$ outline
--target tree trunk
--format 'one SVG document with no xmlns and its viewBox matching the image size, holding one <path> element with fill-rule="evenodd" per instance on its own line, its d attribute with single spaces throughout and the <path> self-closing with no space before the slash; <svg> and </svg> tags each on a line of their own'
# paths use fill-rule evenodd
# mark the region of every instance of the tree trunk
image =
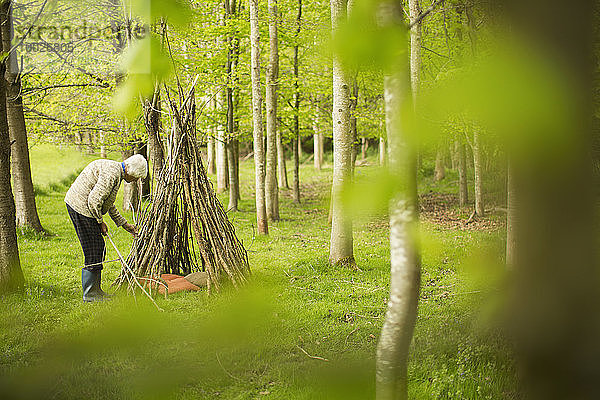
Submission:
<svg viewBox="0 0 600 400">
<path fill-rule="evenodd" d="M 540 145 L 532 146 L 530 139 L 511 153 L 512 178 L 519 197 L 516 212 L 518 246 L 512 279 L 515 283 L 508 313 L 520 378 L 524 398 L 535 400 L 581 399 L 600 399 L 600 371 L 597 361 L 600 356 L 600 314 L 596 311 L 600 300 L 598 252 L 598 213 L 593 197 L 594 180 L 590 157 L 590 144 L 594 135 L 598 135 L 591 124 L 596 110 L 591 101 L 598 84 L 591 79 L 597 70 L 594 28 L 598 27 L 596 2 L 585 1 L 565 3 L 557 0 L 533 0 L 525 2 L 508 2 L 507 13 L 512 16 L 510 37 L 529 33 L 521 42 L 531 47 L 530 54 L 544 55 L 544 68 L 561 71 L 561 75 L 547 83 L 552 87 L 568 85 L 568 91 L 561 91 L 560 97 L 545 100 L 545 107 L 556 113 L 557 124 L 548 124 L 545 114 L 541 119 L 538 112 L 525 122 L 523 134 L 539 138 Z M 532 91 L 539 89 L 524 82 L 519 90 Z M 549 137 L 553 138 L 553 144 L 541 143 Z M 571 109 L 563 104 L 578 105 Z M 533 96 L 527 92 L 516 95 Z"/>
<path fill-rule="evenodd" d="M 443 152 L 440 145 L 436 153 L 435 167 L 434 180 L 436 181 L 440 181 L 444 179 L 445 177 L 445 168 L 444 157 Z"/>
<path fill-rule="evenodd" d="M 416 167 L 416 153 L 407 137 L 406 127 L 410 124 L 403 125 L 404 120 L 399 116 L 410 107 L 410 93 L 408 65 L 400 58 L 393 73 L 384 78 L 386 118 L 386 127 L 388 136 L 390 173 L 395 174 L 398 181 L 405 182 L 401 191 L 390 203 L 390 243 L 391 267 L 390 296 L 386 316 L 377 349 L 376 400 L 403 400 L 408 398 L 407 366 L 410 346 L 417 314 L 420 274 L 420 263 L 416 237 L 417 212 Z M 398 3 L 387 0 L 383 5 L 384 25 L 398 24 L 401 19 L 402 11 Z M 409 5 L 411 22 L 419 15 L 419 8 L 416 0 L 410 0 Z M 416 74 L 411 74 L 413 87 Z M 419 29 L 418 23 L 410 33 Z M 412 46 L 416 43 L 413 39 Z"/>
<path fill-rule="evenodd" d="M 123 202 L 122 209 L 130 211 L 137 211 L 140 198 L 139 187 L 138 182 L 126 183 L 128 182 L 123 182 Z M 128 148 L 122 151 L 122 160 L 124 160 L 135 154 L 132 148 L 128 146 Z"/>
<path fill-rule="evenodd" d="M 105 141 L 105 136 L 104 132 L 101 132 L 100 135 L 100 143 L 101 141 L 100 150 L 100 157 L 104 159 L 108 158 L 107 157 L 107 147 Z"/>
<path fill-rule="evenodd" d="M 226 65 L 227 83 L 226 93 L 227 109 L 227 134 L 228 138 L 227 151 L 228 156 L 229 196 L 229 202 L 228 209 L 234 211 L 238 211 L 238 201 L 240 197 L 239 190 L 239 156 L 238 158 L 239 147 L 238 130 L 239 126 L 236 115 L 236 108 L 239 103 L 236 99 L 237 88 L 239 83 L 236 76 L 239 54 L 239 41 L 237 37 L 237 32 L 228 33 L 227 42 L 227 61 Z M 235 0 L 226 0 L 226 18 L 229 20 L 237 16 L 237 4 Z"/>
<path fill-rule="evenodd" d="M 238 211 L 239 187 L 239 177 L 237 173 L 237 168 L 236 161 L 237 155 L 236 148 L 238 145 L 238 139 L 231 139 L 227 146 L 228 157 L 229 185 L 229 196 L 228 211 Z"/>
<path fill-rule="evenodd" d="M 294 123 L 294 136 L 292 139 L 292 152 L 294 156 L 294 167 L 293 190 L 293 201 L 296 203 L 300 203 L 300 182 L 299 178 L 300 152 L 301 147 L 299 119 L 300 107 L 299 73 L 299 64 L 298 60 L 299 46 L 297 43 L 294 47 L 293 59 L 294 73 L 295 80 L 294 81 Z M 298 0 L 297 28 L 295 37 L 298 39 L 300 34 L 302 13 L 302 0 Z"/>
<path fill-rule="evenodd" d="M 319 112 L 318 106 L 315 106 L 313 118 L 313 153 L 313 160 L 314 168 L 321 171 L 323 158 L 322 153 L 322 135 L 320 131 L 320 127 Z"/>
<path fill-rule="evenodd" d="M 207 172 L 210 174 L 215 174 L 215 146 L 214 129 L 212 129 L 212 134 L 208 137 L 207 144 Z"/>
<path fill-rule="evenodd" d="M 458 147 L 457 155 L 458 161 L 459 183 L 459 203 L 461 207 L 464 206 L 468 203 L 468 188 L 467 169 L 467 165 L 465 144 L 461 142 L 457 142 L 458 144 L 457 149 Z"/>
<path fill-rule="evenodd" d="M 28 228 L 38 232 L 44 232 L 39 217 L 36 206 L 34 190 L 31 173 L 26 126 L 21 93 L 21 78 L 15 51 L 11 52 L 13 35 L 12 1 L 8 0 L 2 4 L 2 11 L 5 15 L 5 22 L 2 26 L 2 47 L 4 52 L 9 54 L 6 60 L 8 67 L 5 75 L 6 83 L 6 110 L 11 142 L 13 142 L 11 148 L 12 152 L 11 163 L 12 175 L 14 186 L 14 198 L 16 210 L 16 225 L 20 228 Z"/>
<path fill-rule="evenodd" d="M 368 139 L 363 137 L 362 139 L 361 148 L 361 158 L 362 160 L 366 160 L 367 156 L 367 152 L 369 144 Z"/>
<path fill-rule="evenodd" d="M 475 211 L 478 216 L 483 217 L 485 213 L 483 194 L 482 168 L 481 153 L 480 133 L 477 129 L 474 133 L 472 150 L 473 152 L 474 174 L 475 207 Z"/>
<path fill-rule="evenodd" d="M 513 168 L 509 162 L 507 170 L 507 198 L 506 243 L 506 262 L 507 268 L 511 269 L 516 263 L 516 251 L 517 247 L 516 232 L 518 231 L 517 224 L 517 195 L 513 173 Z"/>
<path fill-rule="evenodd" d="M 157 180 L 164 164 L 164 152 L 161 137 L 160 139 L 161 123 L 161 112 L 160 89 L 156 87 L 152 99 L 144 101 L 144 122 L 148 145 L 149 161 L 152 168 L 151 186 L 151 190 L 154 190 L 157 186 Z"/>
<path fill-rule="evenodd" d="M 451 157 L 451 169 L 454 170 L 458 170 L 459 166 L 459 160 L 458 162 L 459 156 L 459 147 L 462 143 L 458 140 L 454 140 L 452 143 L 453 147 L 450 151 Z"/>
<path fill-rule="evenodd" d="M 7 118 L 5 78 L 6 65 L 3 61 L 0 65 L 0 294 L 20 290 L 24 284 L 24 277 L 21 268 L 16 233 L 15 205 L 11 187 L 10 164 L 10 155 L 11 151 L 9 129 Z M 0 22 L 3 26 L 8 24 L 8 8 L 6 3 L 0 8 Z"/>
<path fill-rule="evenodd" d="M 333 59 L 333 110 L 332 114 L 333 126 L 333 168 L 332 191 L 332 217 L 329 262 L 335 265 L 346 265 L 356 268 L 353 251 L 352 221 L 345 208 L 342 198 L 342 190 L 352 181 L 352 161 L 353 139 L 351 130 L 350 111 L 350 90 L 352 82 L 350 75 L 336 53 Z M 344 23 L 347 17 L 347 0 L 331 0 L 331 12 L 333 35 L 337 34 L 340 24 Z"/>
<path fill-rule="evenodd" d="M 383 137 L 379 137 L 379 165 L 381 166 L 385 166 L 386 164 L 386 141 Z"/>
<path fill-rule="evenodd" d="M 325 140 L 323 131 L 321 129 L 319 132 L 319 154 L 320 164 L 322 168 L 324 164 L 324 140 Z"/>
<path fill-rule="evenodd" d="M 249 0 L 251 59 L 252 101 L 253 131 L 253 142 L 255 173 L 255 198 L 257 221 L 257 228 L 259 235 L 264 235 L 268 234 L 268 226 L 266 210 L 265 185 L 265 160 L 263 127 L 262 114 L 262 94 L 260 84 L 260 41 L 258 21 L 258 0 Z"/>
<path fill-rule="evenodd" d="M 482 166 L 482 150 L 480 144 L 480 132 L 478 127 L 476 127 L 474 132 L 472 150 L 473 155 L 474 177 L 475 209 L 476 214 L 482 218 L 485 214 L 485 207 L 483 197 Z M 471 46 L 471 51 L 473 55 L 477 54 L 476 38 L 475 33 L 475 27 L 476 25 L 472 13 L 473 4 L 471 0 L 467 0 L 467 4 L 465 4 L 465 13 L 469 38 Z"/>
<path fill-rule="evenodd" d="M 76 137 L 76 147 L 77 151 L 82 152 L 83 152 L 83 133 L 80 131 L 79 131 L 75 133 Z"/>
<path fill-rule="evenodd" d="M 149 173 L 144 180 L 142 180 L 140 185 L 141 193 L 142 198 L 145 199 L 149 198 L 151 194 L 151 177 Z M 136 147 L 135 154 L 139 154 L 143 156 L 148 161 L 148 146 L 146 141 L 139 141 Z"/>
<path fill-rule="evenodd" d="M 357 124 L 356 111 L 358 99 L 358 85 L 356 77 L 356 73 L 352 78 L 352 93 L 350 97 L 350 129 L 353 140 L 352 153 L 352 168 L 354 172 L 354 170 L 359 146 L 359 141 L 357 128 Z M 348 15 L 350 15 L 352 7 L 353 0 L 348 0 L 347 11 L 348 9 Z"/>
<path fill-rule="evenodd" d="M 94 155 L 95 154 L 94 143 L 94 135 L 90 131 L 86 131 L 85 135 L 86 133 L 87 149 L 86 154 L 90 155 Z"/>
<path fill-rule="evenodd" d="M 222 123 L 223 115 L 219 111 L 218 116 L 219 122 L 217 126 L 217 136 L 215 141 L 216 159 L 216 169 L 217 189 L 217 193 L 221 193 L 227 190 L 228 185 L 227 154 L 226 145 L 227 147 L 227 140 L 225 130 L 225 128 Z M 224 97 L 221 91 L 217 96 L 217 103 L 220 111 L 223 109 Z"/>
<path fill-rule="evenodd" d="M 268 0 L 269 20 L 269 60 L 266 73 L 266 128 L 267 132 L 266 161 L 266 196 L 267 216 L 272 221 L 277 221 L 280 219 L 279 212 L 279 203 L 277 175 L 277 165 L 278 161 L 277 152 L 277 93 L 279 61 L 278 54 L 278 21 L 277 0 Z"/>
<path fill-rule="evenodd" d="M 278 172 L 278 187 L 283 188 L 289 189 L 289 186 L 287 176 L 287 170 L 285 156 L 285 150 L 283 145 L 280 131 L 278 131 L 276 136 L 277 150 Z"/>
</svg>

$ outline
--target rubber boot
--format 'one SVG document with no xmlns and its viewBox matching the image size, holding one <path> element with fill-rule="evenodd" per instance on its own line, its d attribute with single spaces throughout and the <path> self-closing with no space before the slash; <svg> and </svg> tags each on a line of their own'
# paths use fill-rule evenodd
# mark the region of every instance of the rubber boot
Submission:
<svg viewBox="0 0 600 400">
<path fill-rule="evenodd" d="M 82 269 L 82 277 L 83 299 L 84 302 L 90 302 L 106 300 L 108 299 L 109 295 L 104 292 L 100 287 L 101 277 L 101 270 L 91 270 Z"/>
<path fill-rule="evenodd" d="M 98 296 L 102 297 L 104 300 L 108 300 L 110 296 L 108 293 L 104 292 L 101 288 L 101 275 L 102 271 L 100 270 L 95 270 L 94 272 L 93 270 L 94 280 L 94 289 Z"/>
</svg>

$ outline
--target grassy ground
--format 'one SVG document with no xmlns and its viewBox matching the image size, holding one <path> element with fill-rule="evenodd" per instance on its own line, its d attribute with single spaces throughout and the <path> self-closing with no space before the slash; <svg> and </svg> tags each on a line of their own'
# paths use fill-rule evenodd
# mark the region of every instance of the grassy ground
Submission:
<svg viewBox="0 0 600 400">
<path fill-rule="evenodd" d="M 82 304 L 80 281 L 81 250 L 63 203 L 64 192 L 75 175 L 94 156 L 84 156 L 72 149 L 38 145 L 32 149 L 32 164 L 41 221 L 54 235 L 42 238 L 26 233 L 19 236 L 22 267 L 28 283 L 25 293 L 0 300 L 0 390 L 5 398 L 38 398 L 317 399 L 374 399 L 375 350 L 385 311 L 390 267 L 386 217 L 360 217 L 355 225 L 355 254 L 361 273 L 329 266 L 327 261 L 329 234 L 326 199 L 331 166 L 317 173 L 310 162 L 301 167 L 302 205 L 293 205 L 289 191 L 282 191 L 281 221 L 270 225 L 269 237 L 254 237 L 253 170 L 252 162 L 241 163 L 242 197 L 240 212 L 229 214 L 248 250 L 253 275 L 251 284 L 239 292 L 229 289 L 209 298 L 203 293 L 180 293 L 158 301 L 165 313 L 159 313 L 144 299 L 118 295 L 113 301 L 102 304 Z M 501 268 L 496 261 L 502 252 L 501 232 L 486 227 L 450 228 L 425 215 L 423 226 L 423 274 L 420 306 L 409 369 L 411 399 L 517 399 L 514 367 L 509 347 L 491 323 L 497 314 L 496 276 Z M 121 251 L 126 251 L 131 241 L 127 233 L 112 226 L 111 233 Z M 119 264 L 106 264 L 103 281 L 109 283 L 118 275 Z M 358 179 L 367 179 L 375 168 L 368 166 L 357 168 Z M 117 257 L 109 248 L 108 261 Z M 469 215 L 468 210 L 458 210 L 458 215 Z M 433 186 L 426 176 L 427 191 Z"/>
</svg>

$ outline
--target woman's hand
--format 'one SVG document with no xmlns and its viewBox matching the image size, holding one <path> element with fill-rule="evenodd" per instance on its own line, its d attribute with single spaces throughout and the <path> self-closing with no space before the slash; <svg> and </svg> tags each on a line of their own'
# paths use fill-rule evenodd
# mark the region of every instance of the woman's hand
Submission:
<svg viewBox="0 0 600 400">
<path fill-rule="evenodd" d="M 100 225 L 100 227 L 102 235 L 106 236 L 108 233 L 108 227 L 106 223 L 105 222 L 101 222 Z"/>
<path fill-rule="evenodd" d="M 134 236 L 137 236 L 138 232 L 137 228 L 133 225 L 128 223 L 125 223 L 123 226 L 124 229 L 128 232 Z"/>
</svg>

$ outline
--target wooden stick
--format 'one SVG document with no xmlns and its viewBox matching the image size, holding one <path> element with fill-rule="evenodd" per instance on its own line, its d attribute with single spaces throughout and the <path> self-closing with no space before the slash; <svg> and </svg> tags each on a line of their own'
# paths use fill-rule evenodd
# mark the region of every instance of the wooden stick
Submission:
<svg viewBox="0 0 600 400">
<path fill-rule="evenodd" d="M 307 352 L 301 347 L 297 345 L 296 347 L 300 349 L 305 355 L 312 359 L 315 359 L 327 362 L 330 361 L 327 359 L 322 357 L 316 356 L 311 355 Z"/>
<path fill-rule="evenodd" d="M 135 277 L 135 275 L 132 270 L 127 263 L 123 258 L 120 252 L 112 240 L 112 238 L 108 235 L 106 235 L 112 245 L 120 258 L 123 265 L 124 266 L 128 269 L 134 278 L 134 280 L 139 288 L 141 289 L 143 293 L 145 293 L 148 298 L 149 298 L 159 311 L 164 311 L 163 309 L 159 307 L 152 297 L 148 294 Z"/>
</svg>

